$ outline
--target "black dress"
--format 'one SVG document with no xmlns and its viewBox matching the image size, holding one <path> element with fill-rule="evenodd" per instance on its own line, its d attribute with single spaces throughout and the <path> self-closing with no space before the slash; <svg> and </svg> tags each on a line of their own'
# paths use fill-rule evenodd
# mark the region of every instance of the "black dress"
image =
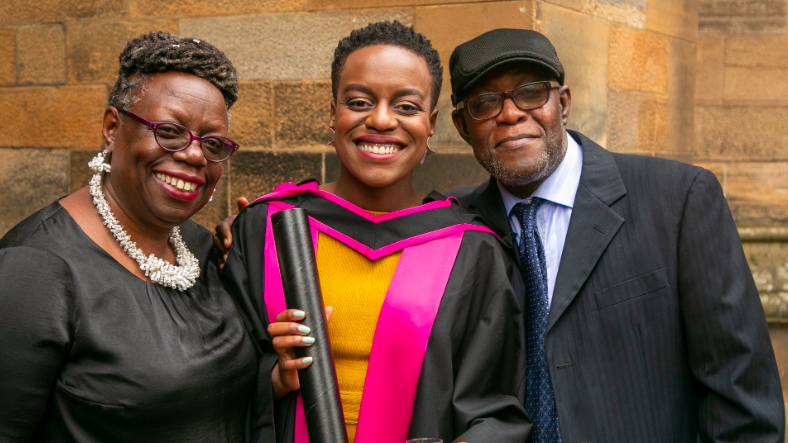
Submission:
<svg viewBox="0 0 788 443">
<path fill-rule="evenodd" d="M 181 227 L 185 242 L 201 263 L 201 277 L 191 289 L 182 292 L 138 279 L 93 242 L 57 201 L 24 220 L 0 240 L 0 442 L 32 441 L 60 442 L 241 442 L 247 432 L 245 421 L 258 370 L 257 355 L 233 303 L 218 278 L 211 246 L 211 234 L 191 221 Z"/>
</svg>

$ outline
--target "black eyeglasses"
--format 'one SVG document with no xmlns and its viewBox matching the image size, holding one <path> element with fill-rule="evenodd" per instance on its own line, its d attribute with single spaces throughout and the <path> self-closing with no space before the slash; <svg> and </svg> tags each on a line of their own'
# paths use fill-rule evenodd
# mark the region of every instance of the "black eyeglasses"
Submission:
<svg viewBox="0 0 788 443">
<path fill-rule="evenodd" d="M 153 131 L 156 142 L 162 149 L 172 152 L 184 150 L 195 140 L 199 140 L 204 157 L 209 161 L 218 163 L 226 160 L 239 149 L 239 145 L 226 137 L 211 135 L 200 137 L 196 136 L 187 128 L 179 124 L 168 122 L 150 122 L 129 111 L 118 109 L 118 111 L 133 118 Z"/>
<path fill-rule="evenodd" d="M 507 97 L 512 99 L 513 103 L 521 110 L 527 110 L 539 108 L 548 102 L 550 90 L 554 88 L 560 88 L 560 84 L 556 81 L 542 81 L 520 85 L 508 92 L 498 92 L 486 93 L 470 98 L 459 103 L 456 108 L 457 110 L 466 109 L 471 117 L 476 120 L 485 120 L 497 117 L 502 112 L 504 102 Z"/>
</svg>

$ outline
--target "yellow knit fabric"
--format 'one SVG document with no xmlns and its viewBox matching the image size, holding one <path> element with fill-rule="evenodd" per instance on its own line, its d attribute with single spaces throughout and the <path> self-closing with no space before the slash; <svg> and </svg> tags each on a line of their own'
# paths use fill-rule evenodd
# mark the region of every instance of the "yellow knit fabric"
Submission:
<svg viewBox="0 0 788 443">
<path fill-rule="evenodd" d="M 319 233 L 316 259 L 323 299 L 326 306 L 333 306 L 334 310 L 328 328 L 337 375 L 346 426 L 350 443 L 354 441 L 362 393 L 377 320 L 387 291 L 400 257 L 401 251 L 372 261 L 339 241 L 323 233 Z"/>
</svg>

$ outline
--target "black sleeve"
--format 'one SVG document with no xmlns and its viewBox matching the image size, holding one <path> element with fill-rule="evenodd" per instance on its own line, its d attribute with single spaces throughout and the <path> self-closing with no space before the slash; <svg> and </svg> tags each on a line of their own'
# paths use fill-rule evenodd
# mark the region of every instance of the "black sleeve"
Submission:
<svg viewBox="0 0 788 443">
<path fill-rule="evenodd" d="M 699 402 L 698 407 L 699 441 L 712 442 L 735 441 L 783 443 L 784 439 L 785 415 L 779 376 L 761 303 L 730 212 L 715 175 L 705 170 L 697 175 L 688 193 L 681 224 L 678 264 L 681 304 L 691 370 L 698 383 Z"/>
<path fill-rule="evenodd" d="M 276 434 L 283 434 L 279 429 L 285 420 L 279 418 L 281 408 L 274 408 L 271 372 L 277 361 L 277 356 L 267 332 L 268 319 L 263 301 L 264 279 L 264 248 L 267 213 L 267 204 L 256 204 L 247 208 L 239 214 L 232 227 L 233 243 L 228 253 L 227 261 L 220 274 L 222 280 L 240 311 L 246 328 L 254 340 L 260 356 L 256 398 L 251 410 L 252 436 L 252 442 L 273 442 Z M 280 436 L 276 441 L 282 441 Z"/>
<path fill-rule="evenodd" d="M 4 442 L 30 441 L 44 413 L 61 368 L 69 354 L 74 328 L 74 303 L 70 272 L 63 261 L 50 253 L 27 247 L 0 248 L 0 335 L 0 440 Z"/>
</svg>

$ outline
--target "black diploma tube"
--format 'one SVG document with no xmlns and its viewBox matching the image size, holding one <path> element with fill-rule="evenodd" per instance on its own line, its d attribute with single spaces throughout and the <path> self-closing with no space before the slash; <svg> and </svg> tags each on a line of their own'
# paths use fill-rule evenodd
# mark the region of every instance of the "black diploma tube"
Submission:
<svg viewBox="0 0 788 443">
<path fill-rule="evenodd" d="M 344 443 L 348 442 L 336 375 L 327 328 L 309 224 L 306 210 L 297 208 L 282 211 L 271 216 L 271 220 L 287 309 L 299 309 L 305 312 L 306 316 L 302 323 L 311 329 L 311 336 L 315 338 L 315 343 L 305 348 L 294 348 L 297 358 L 313 357 L 313 363 L 307 368 L 299 370 L 299 378 L 310 443 Z"/>
</svg>

